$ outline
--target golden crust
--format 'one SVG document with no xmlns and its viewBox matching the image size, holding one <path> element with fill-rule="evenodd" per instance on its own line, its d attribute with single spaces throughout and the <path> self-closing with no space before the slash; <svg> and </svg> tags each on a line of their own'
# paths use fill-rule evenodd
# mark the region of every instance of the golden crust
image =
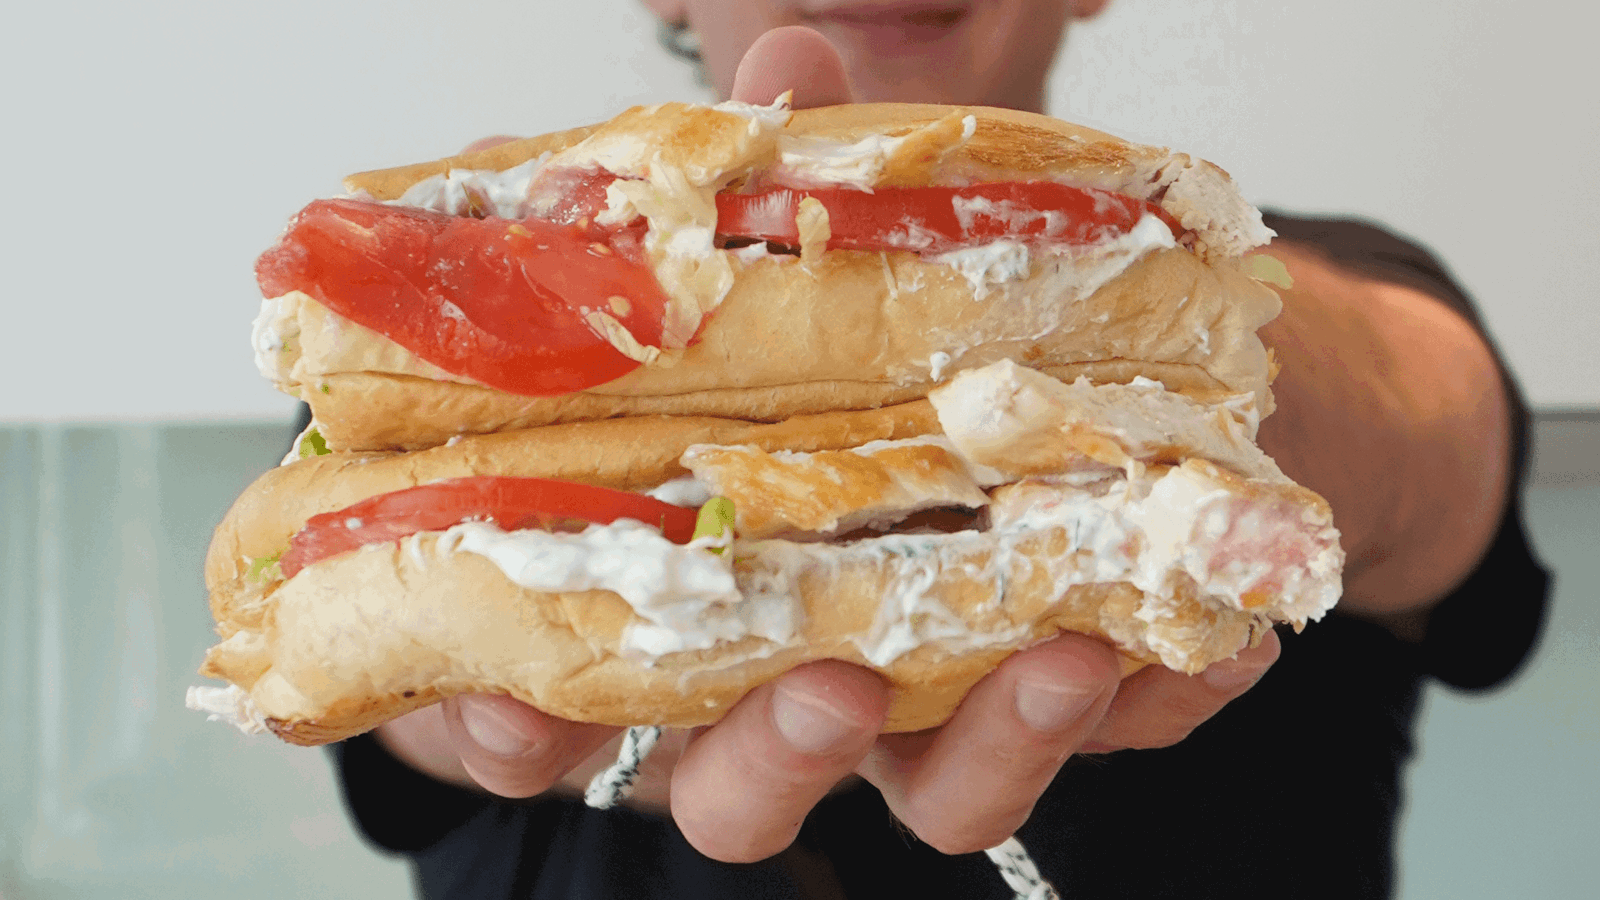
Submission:
<svg viewBox="0 0 1600 900">
<path fill-rule="evenodd" d="M 787 135 L 817 137 L 849 142 L 874 134 L 900 136 L 942 121 L 953 122 L 940 132 L 952 146 L 962 118 L 970 114 L 977 119 L 973 137 L 953 153 L 952 164 L 967 163 L 998 173 L 1021 175 L 1064 172 L 1079 169 L 1094 171 L 1132 170 L 1167 161 L 1170 155 L 1166 150 L 1131 143 L 1106 133 L 1042 115 L 1006 109 L 915 104 L 878 103 L 814 108 L 794 112 L 783 132 Z M 635 129 L 646 122 L 645 136 L 654 143 L 674 149 L 691 140 L 704 148 L 718 138 L 706 128 L 661 128 L 649 120 L 661 107 L 634 107 L 605 123 L 518 140 L 473 153 L 457 155 L 430 162 L 354 174 L 345 179 L 346 188 L 386 201 L 398 198 L 419 181 L 457 169 L 505 170 L 551 152 L 567 150 L 598 132 L 604 135 Z M 893 184 L 927 184 L 936 175 L 931 168 L 906 167 L 893 170 Z"/>
<path fill-rule="evenodd" d="M 1157 169 L 1173 157 L 1166 149 L 1135 144 L 1104 132 L 1038 114 L 1001 108 L 885 103 L 814 108 L 796 112 L 786 131 L 849 142 L 874 134 L 904 134 L 950 117 L 974 116 L 976 128 L 970 140 L 944 158 L 945 165 L 976 177 L 991 179 L 1073 174 L 1086 177 Z M 928 178 L 938 177 L 930 170 Z"/>
<path fill-rule="evenodd" d="M 1243 200 L 1227 172 L 1213 164 L 1159 147 L 1136 144 L 1096 130 L 1036 114 L 996 108 L 906 104 L 859 104 L 796 111 L 781 132 L 782 139 L 825 139 L 848 143 L 873 135 L 912 136 L 886 162 L 877 184 L 911 185 L 1033 179 L 1059 180 L 1154 200 L 1200 237 L 1195 249 L 1209 261 L 1236 256 L 1267 241 L 1273 234 L 1261 224 L 1259 213 Z M 350 176 L 346 186 L 367 191 L 378 199 L 394 199 L 423 178 L 465 168 L 504 170 L 550 151 L 571 155 L 570 166 L 602 165 L 614 172 L 642 175 L 658 162 L 685 166 L 699 185 L 745 177 L 749 172 L 731 170 L 719 176 L 710 171 L 717 166 L 756 168 L 768 147 L 764 138 L 741 132 L 744 117 L 681 104 L 631 108 L 613 120 L 598 125 L 515 142 L 475 154 Z M 969 116 L 975 125 L 970 138 L 963 137 Z M 632 145 L 619 154 L 618 145 Z"/>
<path fill-rule="evenodd" d="M 955 506 L 977 508 L 989 502 L 957 455 L 941 446 L 919 443 L 889 445 L 872 451 L 832 450 L 809 453 L 774 453 L 751 446 L 693 446 L 684 454 L 683 462 L 712 495 L 728 497 L 736 506 L 736 532 L 744 539 L 759 539 L 794 531 L 839 533 L 879 518 L 898 520 L 908 513 L 928 508 Z"/>
</svg>

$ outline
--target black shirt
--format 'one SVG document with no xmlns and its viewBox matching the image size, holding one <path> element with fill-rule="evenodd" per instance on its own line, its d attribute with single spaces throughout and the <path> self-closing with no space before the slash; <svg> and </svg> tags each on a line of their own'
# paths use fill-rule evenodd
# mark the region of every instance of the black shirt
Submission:
<svg viewBox="0 0 1600 900">
<path fill-rule="evenodd" d="M 1520 486 L 1526 465 L 1528 412 L 1508 378 L 1513 404 L 1517 483 L 1494 544 L 1470 578 L 1436 608 L 1421 643 L 1404 643 L 1381 627 L 1335 613 L 1299 634 L 1282 629 L 1282 657 L 1258 685 L 1172 748 L 1074 757 L 1065 765 L 1018 834 L 1049 880 L 1069 898 L 1386 897 L 1392 891 L 1394 830 L 1420 691 L 1427 676 L 1467 690 L 1485 688 L 1506 680 L 1530 653 L 1544 616 L 1548 576 L 1531 554 L 1520 518 Z M 364 735 L 334 748 L 347 802 L 365 835 L 381 847 L 411 856 L 422 893 L 429 898 L 793 898 L 807 897 L 1010 898 L 1012 894 L 982 854 L 947 857 L 922 844 L 895 823 L 874 788 L 864 784 L 830 795 L 816 807 L 791 850 L 764 862 L 737 866 L 707 860 L 690 847 L 669 819 L 627 810 L 596 811 L 567 796 L 505 801 L 440 784 L 409 769 Z M 1287 241 L 1315 245 L 1348 268 L 1426 291 L 1480 325 L 1468 298 L 1427 251 L 1363 222 L 1274 216 L 1267 221 Z"/>
</svg>

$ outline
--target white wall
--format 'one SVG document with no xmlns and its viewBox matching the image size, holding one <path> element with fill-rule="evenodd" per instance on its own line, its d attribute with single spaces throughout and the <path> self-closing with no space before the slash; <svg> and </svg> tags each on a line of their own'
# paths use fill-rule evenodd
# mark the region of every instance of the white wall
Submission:
<svg viewBox="0 0 1600 900">
<path fill-rule="evenodd" d="M 1600 17 L 1594 6 L 1553 0 L 1414 2 L 1388 0 L 1300 3 L 1255 0 L 1116 0 L 1105 16 L 1075 32 L 1056 74 L 1055 113 L 1142 140 L 1178 147 L 1214 160 L 1229 170 L 1257 203 L 1375 217 L 1431 246 L 1479 301 L 1491 330 L 1534 403 L 1544 407 L 1600 407 L 1600 109 L 1600 58 L 1593 41 Z"/>
<path fill-rule="evenodd" d="M 287 416 L 292 404 L 266 387 L 252 369 L 246 335 L 256 304 L 250 266 L 295 209 L 314 196 L 334 193 L 346 172 L 435 158 L 483 134 L 540 132 L 602 118 L 632 103 L 705 96 L 687 69 L 655 48 L 650 20 L 634 0 L 452 0 L 290 0 L 255 4 L 162 0 L 138 4 L 64 1 L 12 10 L 0 42 L 0 73 L 7 85 L 0 159 L 13 182 L 2 236 L 6 322 L 0 420 Z M 1110 14 L 1076 32 L 1057 74 L 1054 111 L 1131 137 L 1187 149 L 1223 164 L 1258 200 L 1288 207 L 1360 212 L 1383 219 L 1435 245 L 1475 293 L 1533 400 L 1543 406 L 1600 405 L 1600 309 L 1592 286 L 1600 283 L 1600 128 L 1589 86 L 1600 81 L 1600 64 L 1586 42 L 1600 20 L 1593 8 L 1553 2 L 1424 4 L 1353 0 L 1335 4 L 1292 4 L 1262 0 L 1118 0 Z"/>
</svg>

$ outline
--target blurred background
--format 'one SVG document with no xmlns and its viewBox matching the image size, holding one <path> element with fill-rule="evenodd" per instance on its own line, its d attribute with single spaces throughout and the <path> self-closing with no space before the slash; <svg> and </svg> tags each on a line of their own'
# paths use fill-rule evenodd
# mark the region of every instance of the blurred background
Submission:
<svg viewBox="0 0 1600 900">
<path fill-rule="evenodd" d="M 336 193 L 345 173 L 442 157 L 481 135 L 543 132 L 604 119 L 632 104 L 709 97 L 689 69 L 656 46 L 653 21 L 636 0 L 280 1 L 269 5 L 160 0 L 141 4 L 65 1 L 10 10 L 0 44 L 11 214 L 0 223 L 6 311 L 0 393 L 0 899 L 307 895 L 403 898 L 411 890 L 405 868 L 362 847 L 343 815 L 324 754 L 243 736 L 182 709 L 183 691 L 211 638 L 199 567 L 210 529 L 237 491 L 282 455 L 294 406 L 254 372 L 247 335 L 257 304 L 251 262 L 307 199 Z M 1538 413 L 1535 479 L 1527 507 L 1539 551 L 1558 571 L 1554 619 L 1540 654 L 1510 688 L 1481 698 L 1429 692 L 1401 843 L 1403 897 L 1582 896 L 1600 873 L 1592 848 L 1600 830 L 1600 553 L 1600 166 L 1595 7 L 1532 2 L 1294 4 L 1261 0 L 1115 0 L 1107 15 L 1072 32 L 1053 81 L 1051 112 L 1131 138 L 1180 148 L 1223 164 L 1260 205 L 1373 217 L 1435 248 L 1479 301 L 1490 328 Z"/>
</svg>

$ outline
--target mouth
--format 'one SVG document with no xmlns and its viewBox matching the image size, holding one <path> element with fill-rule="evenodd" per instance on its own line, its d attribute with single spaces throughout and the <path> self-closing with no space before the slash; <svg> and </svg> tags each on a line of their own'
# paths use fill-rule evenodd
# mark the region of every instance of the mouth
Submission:
<svg viewBox="0 0 1600 900">
<path fill-rule="evenodd" d="M 970 3 L 933 0 L 812 0 L 804 5 L 801 15 L 802 21 L 815 26 L 831 26 L 894 37 L 902 41 L 917 43 L 936 40 L 949 34 L 969 18 L 973 11 Z"/>
</svg>

